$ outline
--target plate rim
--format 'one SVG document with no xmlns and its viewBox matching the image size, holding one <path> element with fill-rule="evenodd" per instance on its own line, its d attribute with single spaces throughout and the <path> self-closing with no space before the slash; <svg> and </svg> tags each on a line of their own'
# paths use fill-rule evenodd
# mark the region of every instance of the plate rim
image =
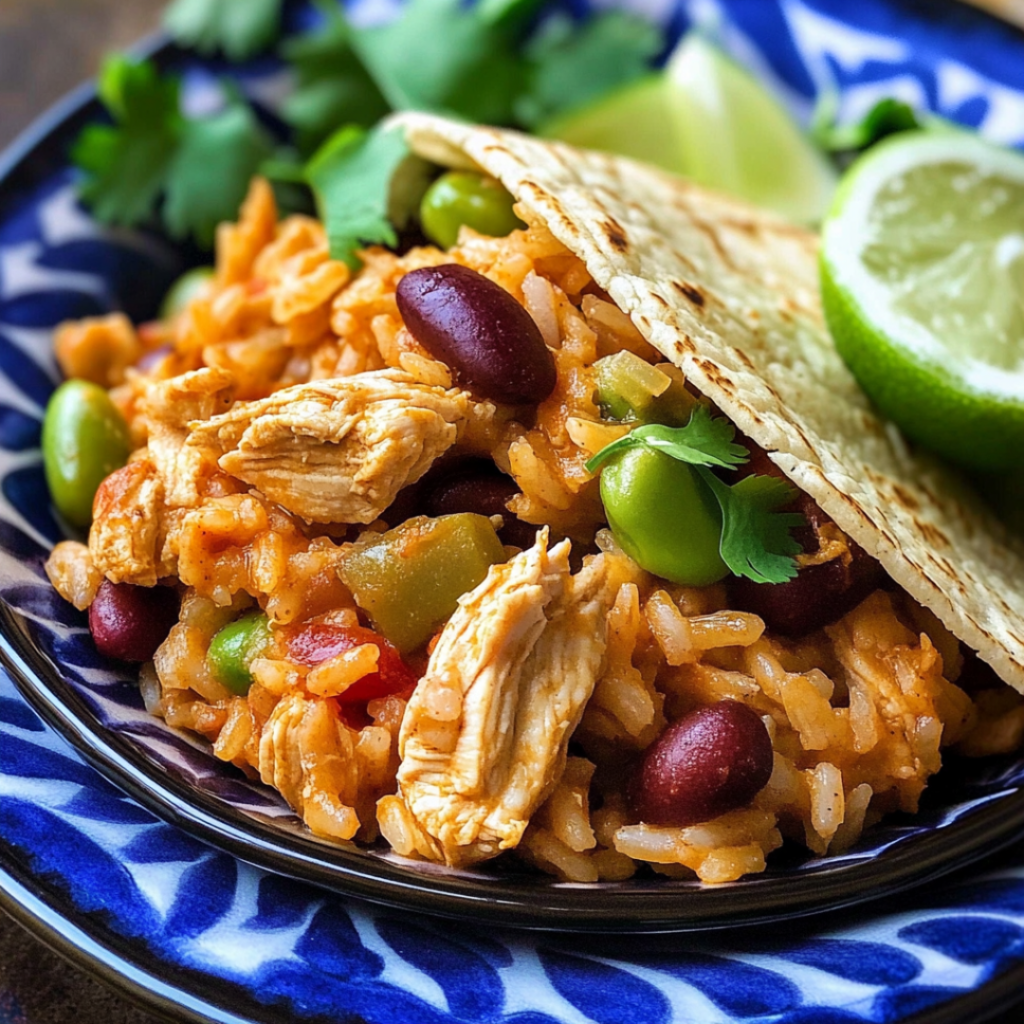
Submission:
<svg viewBox="0 0 1024 1024">
<path fill-rule="evenodd" d="M 635 888 L 603 889 L 581 910 L 579 887 L 553 885 L 530 895 L 548 900 L 543 906 L 517 898 L 515 882 L 434 878 L 404 867 L 339 848 L 333 861 L 324 860 L 325 846 L 315 840 L 289 835 L 286 849 L 274 840 L 274 828 L 232 811 L 228 821 L 218 810 L 218 801 L 170 773 L 163 773 L 127 738 L 102 726 L 90 713 L 85 702 L 42 653 L 36 650 L 11 623 L 17 614 L 0 599 L 0 663 L 30 706 L 104 778 L 164 821 L 211 846 L 263 870 L 378 905 L 480 924 L 492 924 L 498 910 L 504 927 L 529 931 L 629 933 L 694 933 L 814 917 L 845 908 L 870 905 L 892 895 L 906 893 L 1008 847 L 1024 834 L 1024 790 L 987 803 L 954 822 L 972 821 L 967 840 L 950 848 L 949 828 L 894 844 L 869 860 L 782 877 L 753 878 L 726 886 L 666 892 L 663 882 L 638 893 Z M 698 892 L 699 911 L 666 913 L 663 903 L 683 903 Z M 850 891 L 850 879 L 859 883 L 855 892 Z"/>
<path fill-rule="evenodd" d="M 548 903 L 539 907 L 540 889 L 532 889 L 529 905 L 516 898 L 515 885 L 487 877 L 484 882 L 433 876 L 341 848 L 328 862 L 322 842 L 289 835 L 284 846 L 273 828 L 231 810 L 227 821 L 214 798 L 155 766 L 128 738 L 100 724 L 76 689 L 15 624 L 18 613 L 0 600 L 0 660 L 31 707 L 102 776 L 167 823 L 232 856 L 273 873 L 376 904 L 478 923 L 492 923 L 498 909 L 506 926 L 528 930 L 641 933 L 688 933 L 816 916 L 850 906 L 874 903 L 897 892 L 905 892 L 973 863 L 1013 843 L 1024 831 L 1024 788 L 971 811 L 948 828 L 893 844 L 869 860 L 823 867 L 784 878 L 753 878 L 726 886 L 666 892 L 664 883 L 647 891 L 603 889 L 582 909 L 579 888 L 553 883 L 542 891 Z M 95 79 L 83 83 L 43 113 L 0 155 L 0 216 L 5 214 L 23 186 L 31 184 L 33 157 L 99 112 Z M 185 54 L 162 31 L 142 39 L 130 52 L 163 63 Z M 970 841 L 950 844 L 948 835 L 964 820 L 971 822 Z M 691 900 L 699 910 L 667 912 L 659 904 Z"/>
<path fill-rule="evenodd" d="M 122 992 L 137 1005 L 176 1024 L 295 1024 L 295 1015 L 271 1004 L 256 1003 L 246 991 L 245 1002 L 254 1004 L 255 1014 L 246 1011 L 244 1016 L 178 983 L 182 977 L 193 977 L 193 973 L 169 964 L 156 954 L 144 952 L 144 944 L 126 941 L 105 927 L 96 917 L 57 903 L 68 896 L 45 890 L 29 869 L 14 863 L 4 841 L 0 836 L 0 910 L 55 953 L 112 988 Z M 974 989 L 902 1019 L 898 1024 L 983 1024 L 999 1013 L 1019 1005 L 1024 985 L 1024 959 Z M 209 987 L 223 991 L 245 992 L 239 984 L 221 979 Z M 357 1024 L 362 1018 L 351 1017 L 351 1024 Z"/>
</svg>

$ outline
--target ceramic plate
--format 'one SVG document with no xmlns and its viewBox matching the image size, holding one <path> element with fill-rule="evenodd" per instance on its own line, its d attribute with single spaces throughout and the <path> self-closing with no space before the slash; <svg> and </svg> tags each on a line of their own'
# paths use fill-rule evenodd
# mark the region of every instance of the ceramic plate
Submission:
<svg viewBox="0 0 1024 1024">
<path fill-rule="evenodd" d="M 731 1024 L 742 1021 L 778 1024 L 975 1024 L 1019 997 L 1024 985 L 1024 847 L 1013 848 L 995 865 L 859 913 L 693 936 L 570 935 L 503 930 L 504 909 L 494 904 L 487 928 L 370 906 L 250 866 L 163 822 L 105 781 L 29 708 L 5 673 L 0 676 L 0 905 L 55 948 L 179 1021 L 364 1024 Z"/>
<path fill-rule="evenodd" d="M 931 788 L 920 815 L 889 820 L 845 856 L 818 860 L 782 854 L 765 874 L 717 888 L 659 879 L 577 886 L 493 869 L 462 871 L 411 863 L 385 851 L 351 851 L 313 838 L 276 794 L 214 758 L 208 747 L 145 714 L 134 678 L 96 655 L 82 616 L 55 596 L 41 569 L 46 552 L 60 532 L 49 511 L 38 454 L 39 417 L 57 377 L 51 351 L 51 329 L 61 320 L 121 309 L 138 321 L 152 316 L 165 289 L 194 256 L 153 234 L 102 230 L 77 206 L 66 150 L 83 122 L 98 115 L 94 102 L 84 93 L 51 118 L 9 161 L 0 191 L 0 657 L 32 706 L 92 764 L 163 820 L 261 868 L 382 903 L 468 919 L 545 928 L 639 931 L 698 929 L 768 920 L 842 906 L 925 881 L 993 850 L 1024 828 L 1024 757 L 950 765 Z M 840 89 L 846 116 L 855 117 L 881 96 L 894 94 L 980 129 L 1002 143 L 1024 143 L 1024 38 L 1004 26 L 960 6 L 862 0 L 854 12 L 838 0 L 775 0 L 675 3 L 640 5 L 678 32 L 694 21 L 711 21 L 726 44 L 806 115 L 810 96 L 830 86 Z M 219 66 L 163 46 L 157 60 L 183 73 L 188 106 L 217 102 Z M 268 59 L 237 72 L 241 86 L 271 116 L 286 84 L 279 65 Z M 374 13 L 369 0 L 354 15 Z"/>
</svg>

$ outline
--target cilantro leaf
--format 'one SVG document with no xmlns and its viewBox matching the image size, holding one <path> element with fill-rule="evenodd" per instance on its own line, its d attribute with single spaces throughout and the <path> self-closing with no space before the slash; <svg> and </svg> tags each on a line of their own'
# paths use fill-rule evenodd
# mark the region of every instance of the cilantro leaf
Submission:
<svg viewBox="0 0 1024 1024">
<path fill-rule="evenodd" d="M 212 246 L 217 225 L 236 216 L 253 176 L 259 172 L 261 165 L 274 151 L 274 143 L 244 101 L 237 97 L 222 112 L 202 119 L 185 121 L 178 149 L 168 170 L 164 216 L 169 232 L 178 238 L 192 235 L 203 248 Z"/>
<path fill-rule="evenodd" d="M 622 11 L 608 11 L 592 16 L 580 26 L 566 15 L 557 15 L 547 20 L 537 35 L 526 47 L 526 56 L 530 63 L 527 92 L 519 98 L 515 109 L 518 120 L 528 127 L 534 127 L 559 113 L 582 106 L 651 72 L 651 62 L 663 47 L 662 33 L 648 21 Z"/>
<path fill-rule="evenodd" d="M 282 15 L 282 0 L 175 0 L 164 14 L 164 25 L 179 44 L 209 54 L 219 50 L 232 61 L 245 60 L 267 49 L 280 34 Z"/>
<path fill-rule="evenodd" d="M 307 167 L 307 177 L 313 189 L 320 216 L 326 226 L 332 258 L 344 261 L 353 268 L 360 266 L 356 250 L 367 244 L 397 245 L 396 226 L 401 227 L 418 200 L 416 190 L 424 191 L 427 183 L 427 164 L 412 155 L 401 132 L 379 128 L 368 132 L 354 125 L 343 129 L 328 141 Z"/>
<path fill-rule="evenodd" d="M 814 115 L 811 130 L 812 138 L 821 148 L 832 153 L 850 153 L 865 150 L 887 136 L 898 132 L 923 127 L 913 107 L 902 101 L 891 97 L 880 99 L 858 122 L 842 125 L 836 123 L 838 111 L 838 94 L 826 91 L 819 99 Z"/>
<path fill-rule="evenodd" d="M 72 160 L 86 174 L 79 191 L 100 222 L 129 225 L 146 221 L 153 215 L 183 130 L 184 121 L 179 112 L 179 81 L 173 78 L 161 79 L 154 65 L 146 61 L 136 62 L 121 55 L 107 59 L 100 72 L 99 93 L 114 120 L 114 125 L 89 125 L 83 130 L 72 150 Z"/>
<path fill-rule="evenodd" d="M 777 511 L 795 499 L 795 489 L 784 480 L 769 476 L 750 476 L 729 487 L 707 468 L 700 467 L 696 471 L 718 500 L 722 512 L 723 526 L 720 554 L 730 571 L 759 583 L 781 583 L 794 578 L 798 572 L 795 557 L 802 549 L 789 531 L 805 522 L 800 513 L 785 513 Z"/>
<path fill-rule="evenodd" d="M 796 491 L 787 481 L 771 476 L 749 476 L 730 486 L 716 476 L 709 467 L 732 469 L 748 461 L 748 450 L 734 441 L 736 428 L 723 417 L 712 417 L 706 406 L 696 405 L 686 427 L 676 428 L 655 424 L 640 426 L 595 454 L 587 463 L 587 470 L 592 473 L 610 458 L 630 449 L 644 447 L 658 451 L 695 468 L 700 478 L 716 498 L 722 514 L 721 558 L 732 573 L 762 583 L 780 583 L 795 577 L 798 569 L 794 557 L 802 549 L 788 531 L 804 522 L 802 514 L 777 511 L 794 500 Z"/>
<path fill-rule="evenodd" d="M 78 191 L 99 221 L 129 226 L 145 222 L 161 211 L 166 229 L 176 237 L 193 236 L 203 246 L 211 245 L 217 223 L 235 216 L 252 178 L 274 150 L 274 144 L 240 94 L 234 94 L 221 112 L 199 119 L 187 119 L 180 113 L 180 82 L 176 76 L 161 77 L 153 63 L 117 56 L 107 61 L 100 74 L 99 93 L 114 121 L 112 125 L 87 125 L 72 148 L 72 160 L 85 173 Z"/>
<path fill-rule="evenodd" d="M 517 3 L 491 4 L 483 11 L 460 0 L 409 0 L 397 19 L 384 25 L 352 31 L 352 44 L 387 101 L 395 110 L 410 109 L 446 113 L 485 123 L 510 124 L 514 119 L 514 98 L 523 92 L 526 82 L 526 64 L 517 51 L 518 38 L 514 26 L 519 17 L 539 4 L 539 0 L 521 0 Z"/>
<path fill-rule="evenodd" d="M 287 41 L 283 48 L 283 56 L 292 65 L 296 78 L 296 88 L 283 105 L 284 119 L 296 130 L 299 147 L 305 153 L 312 152 L 342 125 L 354 124 L 369 128 L 389 112 L 390 107 L 354 50 L 352 44 L 352 31 L 339 6 L 332 0 L 317 4 L 324 14 L 324 23 L 319 28 Z"/>
<path fill-rule="evenodd" d="M 748 451 L 741 445 L 734 443 L 736 428 L 723 417 L 713 418 L 705 405 L 696 405 L 686 426 L 677 428 L 656 424 L 641 426 L 606 447 L 592 457 L 586 465 L 591 473 L 613 456 L 629 448 L 642 447 L 654 448 L 682 462 L 697 466 L 714 466 L 732 468 L 748 461 Z"/>
</svg>

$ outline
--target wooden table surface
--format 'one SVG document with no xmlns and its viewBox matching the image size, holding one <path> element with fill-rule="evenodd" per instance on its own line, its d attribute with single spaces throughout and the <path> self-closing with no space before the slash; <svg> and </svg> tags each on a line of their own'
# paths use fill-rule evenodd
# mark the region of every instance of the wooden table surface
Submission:
<svg viewBox="0 0 1024 1024">
<path fill-rule="evenodd" d="M 125 46 L 156 28 L 164 0 L 0 0 L 0 150 L 4 147 L 43 110 L 77 84 L 93 75 L 103 55 Z M 158 1019 L 126 1002 L 121 996 L 58 958 L 0 914 L 0 1024 L 158 1024 Z M 1023 1006 L 991 1024 L 1019 1024 L 1024 1018 Z"/>
</svg>

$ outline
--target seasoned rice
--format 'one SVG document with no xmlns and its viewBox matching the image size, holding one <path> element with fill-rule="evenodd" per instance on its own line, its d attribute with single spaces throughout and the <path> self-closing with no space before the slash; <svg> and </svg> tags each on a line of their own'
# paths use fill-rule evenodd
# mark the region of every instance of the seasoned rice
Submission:
<svg viewBox="0 0 1024 1024">
<path fill-rule="evenodd" d="M 596 479 L 586 470 L 586 460 L 629 428 L 603 419 L 595 400 L 595 360 L 618 351 L 633 352 L 652 395 L 681 379 L 592 280 L 585 266 L 538 223 L 495 240 L 464 229 L 455 249 L 366 250 L 359 272 L 329 258 L 324 227 L 308 217 L 278 218 L 270 186 L 257 180 L 237 222 L 218 231 L 216 277 L 176 320 L 137 329 L 119 315 L 61 326 L 56 335 L 61 369 L 107 386 L 127 420 L 138 451 L 100 490 L 89 544 L 58 544 L 47 566 L 55 588 L 78 608 L 88 607 L 102 579 L 148 585 L 173 583 L 183 594 L 180 619 L 140 676 L 146 706 L 170 725 L 205 735 L 217 757 L 277 788 L 315 834 L 338 841 L 387 839 L 401 855 L 435 856 L 436 850 L 409 824 L 395 790 L 407 693 L 370 700 L 362 721 L 342 713 L 336 699 L 379 668 L 379 649 L 368 642 L 312 666 L 294 659 L 285 638 L 300 625 L 358 626 L 361 617 L 337 570 L 359 533 L 396 527 L 391 508 L 366 527 L 308 523 L 220 469 L 214 456 L 181 448 L 187 432 L 237 403 L 261 400 L 291 386 L 390 369 L 433 388 L 451 388 L 451 372 L 418 344 L 403 324 L 394 296 L 399 279 L 414 269 L 456 262 L 486 275 L 526 307 L 554 356 L 558 381 L 553 393 L 527 418 L 500 406 L 476 417 L 456 450 L 492 459 L 519 487 L 508 512 L 591 555 L 628 561 L 607 530 Z M 847 850 L 882 813 L 914 810 L 944 746 L 986 756 L 1015 748 L 1024 737 L 1024 703 L 1005 687 L 969 694 L 955 685 L 964 660 L 957 642 L 935 617 L 901 594 L 880 589 L 824 630 L 793 641 L 773 637 L 758 616 L 731 606 L 726 586 L 675 587 L 630 565 L 609 607 L 603 665 L 562 769 L 529 822 L 516 852 L 539 869 L 574 883 L 628 878 L 644 863 L 665 874 L 719 884 L 764 869 L 766 857 L 790 837 L 817 854 Z M 630 763 L 681 715 L 724 699 L 744 703 L 763 719 L 775 749 L 772 777 L 750 806 L 684 829 L 647 825 L 632 818 L 624 786 Z M 257 605 L 274 625 L 272 645 L 252 664 L 253 685 L 245 696 L 233 695 L 211 672 L 206 655 L 216 632 Z M 437 686 L 422 694 L 437 750 L 451 749 L 462 711 L 459 693 Z M 846 536 L 830 525 L 806 564 L 846 557 Z M 430 650 L 411 659 L 420 671 Z"/>
</svg>

